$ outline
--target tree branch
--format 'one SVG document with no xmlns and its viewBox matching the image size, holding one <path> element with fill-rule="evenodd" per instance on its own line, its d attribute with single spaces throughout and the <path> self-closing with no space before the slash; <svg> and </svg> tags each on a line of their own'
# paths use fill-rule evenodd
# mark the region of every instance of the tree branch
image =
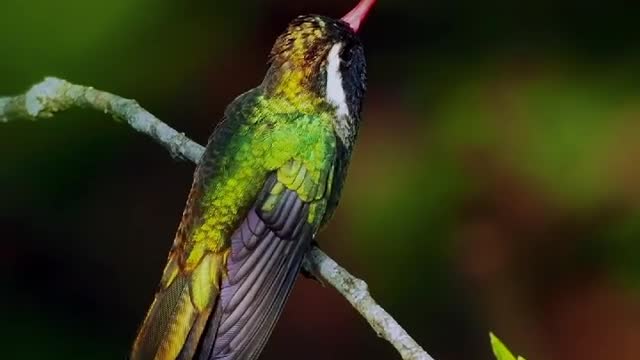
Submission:
<svg viewBox="0 0 640 360">
<path fill-rule="evenodd" d="M 61 79 L 49 77 L 35 85 L 23 95 L 0 98 L 0 122 L 22 119 L 34 120 L 52 117 L 56 113 L 75 107 L 88 108 L 109 114 L 118 120 L 123 120 L 136 130 L 151 137 L 168 150 L 172 156 L 198 163 L 204 151 L 203 147 L 164 123 L 143 108 L 134 100 L 126 99 L 110 93 L 97 90 L 93 88 L 73 84 Z M 391 343 L 405 360 L 433 360 L 385 310 L 377 304 L 370 294 L 366 283 L 352 275 L 315 246 L 306 257 L 304 266 L 309 271 L 333 286 L 369 323 L 379 336 Z"/>
</svg>

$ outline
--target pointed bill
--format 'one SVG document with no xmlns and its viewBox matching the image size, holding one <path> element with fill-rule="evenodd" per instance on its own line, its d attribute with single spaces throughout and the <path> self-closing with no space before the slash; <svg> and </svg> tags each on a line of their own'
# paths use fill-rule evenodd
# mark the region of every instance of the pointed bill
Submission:
<svg viewBox="0 0 640 360">
<path fill-rule="evenodd" d="M 354 31 L 354 32 L 358 32 L 362 24 L 371 10 L 376 1 L 377 0 L 361 0 L 358 5 L 342 18 L 341 20 L 349 24 Z"/>
</svg>

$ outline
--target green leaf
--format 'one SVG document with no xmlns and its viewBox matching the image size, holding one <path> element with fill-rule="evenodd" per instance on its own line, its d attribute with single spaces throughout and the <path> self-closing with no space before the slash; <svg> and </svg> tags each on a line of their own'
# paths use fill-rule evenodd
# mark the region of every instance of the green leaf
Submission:
<svg viewBox="0 0 640 360">
<path fill-rule="evenodd" d="M 525 360 L 524 358 L 519 356 L 516 358 L 502 342 L 492 333 L 490 333 L 491 344 L 495 355 L 498 360 Z"/>
</svg>

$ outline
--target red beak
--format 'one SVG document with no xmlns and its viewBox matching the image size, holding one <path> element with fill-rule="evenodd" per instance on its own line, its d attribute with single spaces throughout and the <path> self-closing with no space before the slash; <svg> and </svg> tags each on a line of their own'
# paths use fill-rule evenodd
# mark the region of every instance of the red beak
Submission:
<svg viewBox="0 0 640 360">
<path fill-rule="evenodd" d="M 352 29 L 356 32 L 360 29 L 361 25 L 371 10 L 376 1 L 377 0 L 361 0 L 358 5 L 342 18 L 341 20 L 349 24 Z"/>
</svg>

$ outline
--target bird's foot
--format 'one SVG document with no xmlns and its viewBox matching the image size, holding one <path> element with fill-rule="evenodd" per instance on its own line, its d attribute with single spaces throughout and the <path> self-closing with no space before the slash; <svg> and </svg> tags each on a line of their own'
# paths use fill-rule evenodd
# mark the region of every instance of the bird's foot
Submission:
<svg viewBox="0 0 640 360">
<path fill-rule="evenodd" d="M 320 284 L 322 287 L 326 287 L 321 275 L 315 265 L 305 259 L 303 266 L 301 270 L 301 273 L 305 278 L 313 280 Z M 313 240 L 311 244 L 312 247 L 319 247 L 317 241 Z"/>
</svg>

